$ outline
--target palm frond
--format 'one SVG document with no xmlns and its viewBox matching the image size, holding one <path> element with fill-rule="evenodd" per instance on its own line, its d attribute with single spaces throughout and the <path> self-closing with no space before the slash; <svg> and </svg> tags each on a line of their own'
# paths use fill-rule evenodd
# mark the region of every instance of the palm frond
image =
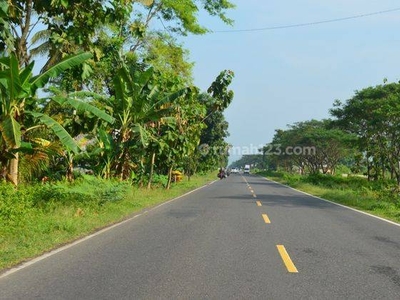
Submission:
<svg viewBox="0 0 400 300">
<path fill-rule="evenodd" d="M 30 54 L 35 57 L 39 56 L 43 56 L 47 55 L 49 51 L 50 44 L 49 42 L 45 42 L 30 50 Z"/>
<path fill-rule="evenodd" d="M 46 30 L 42 30 L 38 31 L 32 36 L 31 41 L 32 44 L 35 44 L 39 42 L 45 43 L 50 39 L 52 31 L 50 30 L 44 29 Z"/>
<path fill-rule="evenodd" d="M 12 116 L 8 116 L 4 121 L 0 123 L 0 128 L 1 134 L 4 140 L 5 140 L 9 147 L 14 148 L 19 148 L 21 144 L 21 129 L 20 125 Z"/>
<path fill-rule="evenodd" d="M 48 82 L 50 78 L 55 77 L 62 73 L 64 71 L 72 67 L 80 64 L 86 60 L 92 57 L 92 53 L 85 52 L 81 53 L 75 55 L 69 56 L 64 59 L 44 72 L 32 78 L 32 85 L 33 89 L 41 88 Z"/>
<path fill-rule="evenodd" d="M 60 124 L 50 117 L 41 113 L 26 111 L 26 113 L 31 115 L 39 120 L 42 124 L 46 125 L 49 129 L 53 131 L 55 135 L 59 138 L 60 141 L 68 151 L 71 151 L 77 154 L 80 150 L 78 146 L 74 140 L 66 130 Z"/>
</svg>

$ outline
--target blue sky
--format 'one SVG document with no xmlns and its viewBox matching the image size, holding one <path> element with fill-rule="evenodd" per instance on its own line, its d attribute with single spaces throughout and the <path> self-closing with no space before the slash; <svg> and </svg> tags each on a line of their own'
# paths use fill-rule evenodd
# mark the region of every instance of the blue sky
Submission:
<svg viewBox="0 0 400 300">
<path fill-rule="evenodd" d="M 328 118 L 330 109 L 335 99 L 345 100 L 351 98 L 356 90 L 383 83 L 385 77 L 389 82 L 400 81 L 400 11 L 335 22 L 284 29 L 247 32 L 216 32 L 202 36 L 189 36 L 181 39 L 190 53 L 190 58 L 195 64 L 194 72 L 195 84 L 205 90 L 222 70 L 229 69 L 235 72 L 235 78 L 231 87 L 235 93 L 235 98 L 225 114 L 229 127 L 230 136 L 227 140 L 237 149 L 241 147 L 245 149 L 270 142 L 276 129 L 285 129 L 287 124 L 314 119 Z M 200 21 L 213 31 L 273 27 L 329 20 L 400 8 L 400 2 L 392 0 L 242 0 L 231 0 L 237 5 L 236 9 L 229 12 L 229 16 L 235 20 L 235 25 L 230 27 L 217 20 L 201 14 Z M 235 151 L 236 155 L 231 156 L 231 161 L 239 158 L 239 152 Z"/>
</svg>

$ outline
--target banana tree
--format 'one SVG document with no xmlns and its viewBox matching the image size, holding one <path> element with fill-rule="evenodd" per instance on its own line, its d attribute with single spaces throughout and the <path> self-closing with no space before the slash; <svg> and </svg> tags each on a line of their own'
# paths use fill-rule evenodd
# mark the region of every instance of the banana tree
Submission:
<svg viewBox="0 0 400 300">
<path fill-rule="evenodd" d="M 35 96 L 38 89 L 43 87 L 48 83 L 50 79 L 56 77 L 64 71 L 72 67 L 80 64 L 92 56 L 90 53 L 81 53 L 66 58 L 46 71 L 36 76 L 33 76 L 34 61 L 26 67 L 20 67 L 18 60 L 14 54 L 8 57 L 4 57 L 0 58 L 0 113 L 1 151 L 3 164 L 6 164 L 8 170 L 6 176 L 14 185 L 18 185 L 18 170 L 19 154 L 24 148 L 24 132 L 32 125 L 36 122 L 43 124 L 51 129 L 65 146 L 75 152 L 79 150 L 72 138 L 62 126 L 48 116 L 35 110 L 37 109 Z"/>
<path fill-rule="evenodd" d="M 188 159 L 193 157 L 199 144 L 201 133 L 205 126 L 203 120 L 205 116 L 206 110 L 205 106 L 201 103 L 197 101 L 198 92 L 197 88 L 190 88 L 191 92 L 177 100 L 174 104 L 174 113 L 176 121 L 175 124 L 168 124 L 165 128 L 165 132 L 160 138 L 160 143 L 162 142 L 163 148 L 162 157 L 163 165 L 168 169 L 168 183 L 166 187 L 168 190 L 173 179 L 172 172 L 175 168 L 183 168 Z M 186 174 L 190 176 L 190 170 L 185 169 Z"/>
<path fill-rule="evenodd" d="M 93 142 L 98 129 L 107 126 L 105 123 L 112 124 L 114 121 L 113 117 L 108 114 L 101 105 L 100 102 L 104 98 L 100 95 L 86 91 L 80 91 L 69 93 L 64 92 L 54 88 L 50 88 L 52 95 L 50 99 L 46 99 L 47 104 L 43 109 L 43 111 L 54 119 L 74 137 L 83 137 L 85 140 L 89 135 L 92 142 Z M 64 157 L 66 160 L 66 177 L 68 181 L 73 181 L 73 169 L 74 161 L 76 158 L 76 149 L 67 146 L 64 152 Z M 81 154 L 81 159 L 89 156 L 84 146 Z"/>
<path fill-rule="evenodd" d="M 132 163 L 133 157 L 132 152 L 134 151 L 137 156 L 137 164 L 140 165 L 140 173 L 144 172 L 144 163 L 146 154 L 146 150 L 150 142 L 156 142 L 156 137 L 154 134 L 154 128 L 158 122 L 164 122 L 171 121 L 174 117 L 171 113 L 173 109 L 171 105 L 177 99 L 190 92 L 190 88 L 185 88 L 168 94 L 160 90 L 154 82 L 153 75 L 154 71 L 151 67 L 143 72 L 125 67 L 118 70 L 118 75 L 114 78 L 115 98 L 110 104 L 113 108 L 117 126 L 114 135 L 120 148 L 115 163 L 116 175 L 123 179 L 127 179 L 133 166 Z"/>
</svg>

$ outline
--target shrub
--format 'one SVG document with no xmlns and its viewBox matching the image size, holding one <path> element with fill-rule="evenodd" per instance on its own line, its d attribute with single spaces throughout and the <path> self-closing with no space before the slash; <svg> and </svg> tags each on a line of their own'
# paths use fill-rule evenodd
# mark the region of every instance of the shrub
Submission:
<svg viewBox="0 0 400 300">
<path fill-rule="evenodd" d="M 19 223 L 22 219 L 25 214 L 31 209 L 33 201 L 33 197 L 29 189 L 22 187 L 17 189 L 12 185 L 8 183 L 0 183 L 0 219 L 2 223 Z"/>
<path fill-rule="evenodd" d="M 168 183 L 168 176 L 166 175 L 154 174 L 153 177 L 152 182 L 153 186 L 159 186 L 166 187 Z"/>
<path fill-rule="evenodd" d="M 28 214 L 34 210 L 45 212 L 52 212 L 60 208 L 71 207 L 75 209 L 91 208 L 97 210 L 108 202 L 120 201 L 126 196 L 130 187 L 129 183 L 125 182 L 106 180 L 92 176 L 85 175 L 84 177 L 71 184 L 66 182 L 60 182 L 48 184 L 20 185 L 17 190 L 12 184 L 0 183 L 0 223 L 13 225 L 22 224 L 26 218 Z"/>
<path fill-rule="evenodd" d="M 350 168 L 348 166 L 344 165 L 341 164 L 336 167 L 335 174 L 337 175 L 348 174 L 352 173 Z"/>
<path fill-rule="evenodd" d="M 297 175 L 285 173 L 283 174 L 283 178 L 287 184 L 292 185 L 303 180 L 302 175 L 295 174 Z"/>
</svg>

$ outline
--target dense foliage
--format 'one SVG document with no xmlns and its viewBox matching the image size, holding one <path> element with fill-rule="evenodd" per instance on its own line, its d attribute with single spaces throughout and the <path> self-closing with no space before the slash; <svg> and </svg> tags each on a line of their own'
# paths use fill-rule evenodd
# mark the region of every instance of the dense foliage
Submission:
<svg viewBox="0 0 400 300">
<path fill-rule="evenodd" d="M 320 121 L 312 120 L 311 121 L 299 122 L 289 126 L 288 130 L 276 130 L 272 143 L 263 147 L 263 156 L 267 158 L 270 166 L 276 169 L 281 167 L 288 171 L 297 171 L 301 174 L 308 173 L 316 174 L 320 172 L 324 174 L 331 173 L 335 173 L 336 168 L 343 158 L 350 154 L 349 145 L 350 147 L 353 136 L 333 126 L 332 120 L 324 120 Z"/>
<path fill-rule="evenodd" d="M 258 155 L 246 156 L 231 165 L 239 166 L 249 162 L 256 164 L 254 158 L 260 159 L 259 165 L 270 170 L 280 170 L 294 174 L 311 175 L 310 180 L 323 182 L 323 178 L 317 174 L 331 174 L 343 173 L 347 175 L 364 176 L 370 181 L 378 182 L 383 180 L 392 186 L 390 190 L 392 195 L 396 196 L 400 186 L 400 83 L 388 83 L 366 88 L 355 92 L 354 96 L 344 102 L 336 100 L 330 112 L 334 119 L 312 120 L 294 123 L 285 129 L 277 129 L 271 142 L 265 145 Z"/>
<path fill-rule="evenodd" d="M 179 170 L 190 176 L 197 170 L 206 171 L 217 167 L 217 162 L 226 161 L 227 153 L 215 152 L 202 159 L 198 147 L 201 142 L 221 146 L 225 145 L 224 139 L 227 135 L 227 123 L 222 114 L 233 99 L 233 92 L 228 89 L 234 75 L 232 71 L 222 71 L 211 84 L 207 92 L 202 93 L 192 83 L 192 64 L 188 59 L 188 53 L 171 34 L 203 34 L 208 30 L 197 21 L 197 13 L 203 10 L 229 24 L 233 22 L 226 16 L 226 11 L 234 7 L 228 0 L 184 1 L 153 0 L 129 1 L 114 0 L 106 1 L 56 1 L 1 1 L 0 10 L 0 102 L 0 167 L 2 179 L 14 183 L 66 179 L 72 182 L 75 171 L 137 183 L 151 187 L 153 181 L 166 176 L 167 180 L 162 180 L 168 188 L 174 179 L 173 170 Z M 39 72 L 34 68 L 35 58 L 40 56 L 48 59 Z M 160 20 L 164 28 L 157 30 L 151 20 Z M 209 132 L 219 132 L 210 138 Z"/>
<path fill-rule="evenodd" d="M 362 159 L 363 164 L 367 166 L 367 176 L 376 180 L 382 178 L 386 178 L 388 173 L 390 178 L 395 179 L 400 187 L 400 83 L 391 83 L 367 88 L 356 92 L 355 96 L 344 103 L 337 101 L 331 112 L 337 119 L 337 124 L 345 131 L 355 134 L 358 138 L 355 144 L 359 150 L 363 154 Z"/>
</svg>

